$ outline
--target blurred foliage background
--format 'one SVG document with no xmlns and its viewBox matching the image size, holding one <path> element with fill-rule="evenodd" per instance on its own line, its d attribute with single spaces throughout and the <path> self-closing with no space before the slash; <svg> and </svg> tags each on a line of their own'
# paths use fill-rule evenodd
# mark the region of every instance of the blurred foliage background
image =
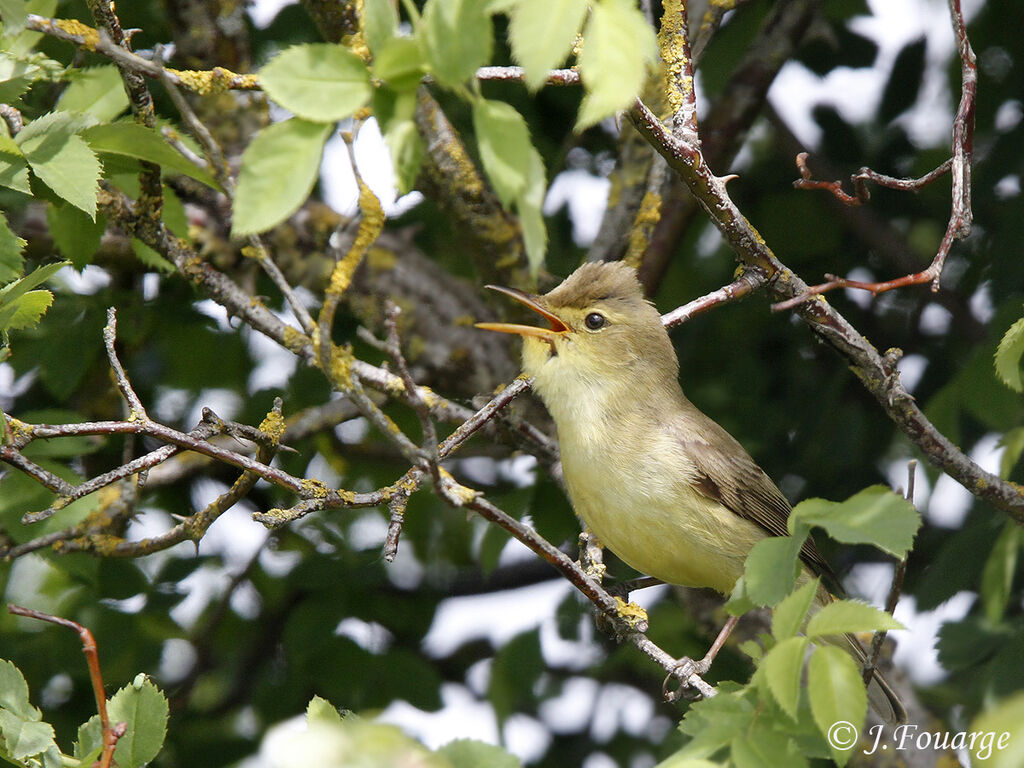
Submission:
<svg viewBox="0 0 1024 768">
<path fill-rule="evenodd" d="M 224 766 L 252 758 L 267 728 L 302 712 L 313 694 L 360 713 L 450 712 L 447 720 L 408 716 L 421 739 L 461 716 L 469 735 L 498 734 L 536 766 L 651 766 L 683 738 L 672 729 L 687 705 L 660 704 L 661 672 L 642 656 L 596 632 L 584 601 L 501 531 L 448 506 L 426 490 L 411 497 L 398 558 L 389 565 L 381 556 L 387 509 L 325 511 L 269 533 L 248 514 L 295 503 L 286 493 L 263 482 L 199 542 L 135 560 L 41 551 L 0 565 L 4 599 L 76 619 L 95 631 L 108 687 L 149 672 L 171 698 L 171 726 L 159 765 Z M 851 210 L 822 191 L 794 190 L 794 154 L 807 149 L 816 178 L 845 179 L 863 165 L 898 177 L 923 175 L 949 156 L 948 125 L 960 93 L 960 73 L 944 3 L 915 2 L 922 29 L 945 25 L 950 45 L 910 38 L 886 68 L 870 28 L 879 11 L 859 0 L 809 3 L 809 22 L 793 37 L 792 65 L 820 78 L 874 67 L 884 80 L 877 102 L 846 111 L 826 91 L 800 123 L 795 98 L 779 88 L 728 131 L 714 169 L 739 173 L 729 192 L 785 264 L 813 284 L 826 272 L 880 280 L 922 269 L 933 258 L 950 212 L 948 177 L 915 194 L 874 188 L 869 205 Z M 278 396 L 288 417 L 332 400 L 326 379 L 221 311 L 196 287 L 143 254 L 118 229 L 55 230 L 52 200 L 4 189 L 0 202 L 32 265 L 68 256 L 79 270 L 62 272 L 53 306 L 37 329 L 12 334 L 10 360 L 0 365 L 0 408 L 23 421 L 55 423 L 122 418 L 100 336 L 108 306 L 118 308 L 120 353 L 139 397 L 161 422 L 188 431 L 205 405 L 240 423 L 258 425 Z M 937 294 L 922 285 L 876 297 L 836 291 L 828 299 L 880 349 L 901 348 L 905 384 L 945 436 L 1019 482 L 1024 401 L 993 376 L 992 354 L 1024 304 L 1020 179 L 1024 171 L 1024 7 L 1015 0 L 970 3 L 969 32 L 979 63 L 973 184 L 974 231 L 953 249 Z M 673 333 L 687 396 L 736 436 L 791 498 L 844 499 L 870 484 L 905 482 L 905 460 L 919 457 L 840 359 L 785 313 L 771 314 L 766 297 L 758 295 L 696 318 Z M 926 519 L 909 562 L 904 601 L 923 612 L 959 596 L 961 610 L 939 630 L 938 651 L 943 673 L 918 682 L 922 711 L 952 728 L 969 720 L 985 703 L 1024 689 L 1024 614 L 1020 527 L 920 463 L 917 502 Z M 481 287 L 501 270 L 453 213 L 442 180 L 423 178 L 424 200 L 393 218 L 343 309 L 336 333 L 362 359 L 379 364 L 385 357 L 356 328 L 380 332 L 382 294 L 428 316 L 402 328 L 416 380 L 467 406 L 516 374 L 518 345 L 469 334 L 466 321 L 497 315 Z M 235 1 L 126 2 L 117 9 L 137 51 L 173 43 L 171 65 L 253 71 L 289 44 L 323 40 L 316 2 L 287 5 L 263 28 Z M 572 552 L 578 525 L 555 480 L 503 438 L 476 438 L 448 465 L 452 474 Z M 547 87 L 532 97 L 517 83 L 486 82 L 482 91 L 521 110 L 553 181 L 560 172 L 603 178 L 623 167 L 619 135 L 633 132 L 627 121 L 572 133 L 580 96 L 576 88 Z M 74 635 L 0 616 L 0 654 L 19 665 L 61 739 L 92 713 L 94 704 Z M 388 485 L 409 466 L 388 441 L 351 412 L 348 419 L 293 440 L 277 462 L 288 472 L 360 492 Z M 732 281 L 734 259 L 701 214 L 676 232 L 648 282 L 653 300 L 666 311 Z M 132 539 L 152 535 L 200 509 L 235 480 L 235 470 L 200 460 L 181 459 L 155 472 L 126 530 Z M 201 256 L 278 311 L 287 311 L 278 291 L 228 236 L 224 202 L 190 184 L 172 185 L 189 239 Z M 333 262 L 327 238 L 355 212 L 330 210 L 321 184 L 300 211 L 266 238 L 289 281 L 320 297 Z M 727 110 L 746 56 L 772 33 L 764 20 L 797 2 L 753 0 L 731 15 L 709 44 L 698 69 L 703 111 Z M 661 590 L 651 608 L 651 638 L 676 655 L 701 655 L 724 615 L 714 596 Z M 0 474 L 0 534 L 9 546 L 58 529 L 97 508 L 91 497 L 30 528 L 21 515 L 50 505 L 53 495 L 10 466 Z M 234 163 L 269 115 L 259 94 L 232 91 L 190 99 Z M 45 467 L 87 478 L 123 463 L 125 439 L 80 438 L 36 443 L 30 456 Z M 548 210 L 549 247 L 539 287 L 548 288 L 586 257 L 591 244 L 574 239 L 572 214 Z M 36 48 L 61 64 L 86 68 L 103 57 L 45 37 Z M 32 118 L 51 109 L 64 84 L 41 81 L 22 98 L 22 113 Z M 710 681 L 748 678 L 747 660 L 730 647 L 709 674 Z M 437 89 L 433 94 L 474 153 L 468 109 Z M 458 624 L 481 611 L 474 597 L 495 601 L 513 629 Z M 830 548 L 826 555 L 842 574 L 880 556 L 877 552 Z M 177 111 L 160 82 L 150 82 L 159 117 L 177 122 Z M 391 404 L 387 412 L 412 436 L 420 429 L 410 408 Z M 90 20 L 85 3 L 61 1 L 55 15 Z M 514 409 L 551 431 L 540 405 L 520 401 Z M 496 64 L 510 60 L 498 18 Z M 615 578 L 634 575 L 608 555 Z"/>
</svg>

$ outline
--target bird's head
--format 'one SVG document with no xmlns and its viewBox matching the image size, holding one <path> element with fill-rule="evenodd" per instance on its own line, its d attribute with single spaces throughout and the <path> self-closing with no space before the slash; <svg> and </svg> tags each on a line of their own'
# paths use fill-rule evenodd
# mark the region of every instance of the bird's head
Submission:
<svg viewBox="0 0 1024 768">
<path fill-rule="evenodd" d="M 571 397 L 581 395 L 579 387 L 604 389 L 610 384 L 669 380 L 674 383 L 678 372 L 677 358 L 657 309 L 645 299 L 634 269 L 620 262 L 585 263 L 548 294 L 538 296 L 499 286 L 487 286 L 515 299 L 536 312 L 548 322 L 548 328 L 506 323 L 478 323 L 478 328 L 521 335 L 524 339 L 523 370 L 535 379 L 537 390 L 546 401 L 562 392 Z"/>
</svg>

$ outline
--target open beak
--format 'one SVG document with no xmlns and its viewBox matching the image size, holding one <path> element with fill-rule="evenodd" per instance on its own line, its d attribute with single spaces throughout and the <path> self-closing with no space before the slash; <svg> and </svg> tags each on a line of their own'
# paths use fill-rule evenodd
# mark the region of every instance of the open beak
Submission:
<svg viewBox="0 0 1024 768">
<path fill-rule="evenodd" d="M 538 313 L 548 321 L 551 327 L 547 329 L 538 327 L 516 324 L 483 322 L 475 324 L 477 328 L 499 332 L 535 337 L 551 343 L 562 334 L 568 333 L 569 329 L 559 318 L 541 305 L 534 296 L 518 290 L 496 285 L 486 285 L 487 288 L 507 295 Z"/>
</svg>

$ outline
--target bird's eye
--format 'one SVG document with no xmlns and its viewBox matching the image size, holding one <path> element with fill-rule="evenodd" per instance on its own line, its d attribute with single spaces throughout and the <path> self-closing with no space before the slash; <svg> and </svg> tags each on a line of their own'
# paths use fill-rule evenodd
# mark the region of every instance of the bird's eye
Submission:
<svg viewBox="0 0 1024 768">
<path fill-rule="evenodd" d="M 601 314 L 596 312 L 592 312 L 585 317 L 584 323 L 587 329 L 595 331 L 605 326 L 606 322 L 606 318 Z"/>
</svg>

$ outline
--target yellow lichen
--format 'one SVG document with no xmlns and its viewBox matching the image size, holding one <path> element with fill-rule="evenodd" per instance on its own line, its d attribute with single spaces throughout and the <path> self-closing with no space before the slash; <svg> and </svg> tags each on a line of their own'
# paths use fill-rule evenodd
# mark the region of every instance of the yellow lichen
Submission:
<svg viewBox="0 0 1024 768">
<path fill-rule="evenodd" d="M 358 230 L 352 246 L 342 259 L 338 261 L 332 272 L 327 290 L 329 294 L 342 295 L 350 285 L 352 277 L 363 256 L 380 235 L 386 221 L 386 216 L 378 199 L 362 179 L 357 176 L 359 188 L 359 205 L 362 215 Z"/>
<path fill-rule="evenodd" d="M 247 245 L 242 247 L 240 252 L 242 256 L 256 260 L 262 260 L 267 255 L 263 248 L 252 245 Z"/>
<path fill-rule="evenodd" d="M 617 614 L 630 628 L 635 629 L 641 624 L 646 624 L 649 620 L 646 611 L 641 607 L 634 603 L 628 603 L 616 595 Z"/>
<path fill-rule="evenodd" d="M 285 420 L 281 414 L 274 411 L 270 411 L 259 425 L 258 429 L 269 436 L 275 444 L 279 441 L 285 430 L 286 426 Z"/>
<path fill-rule="evenodd" d="M 350 347 L 346 345 L 341 347 L 335 346 L 332 351 L 330 366 L 330 379 L 335 388 L 340 391 L 351 388 L 352 376 L 351 368 L 354 361 L 354 356 Z"/>
<path fill-rule="evenodd" d="M 460 484 L 443 468 L 439 468 L 440 475 L 445 482 L 444 489 L 449 496 L 460 505 L 472 502 L 478 494 L 478 492 Z"/>
<path fill-rule="evenodd" d="M 649 190 L 644 196 L 630 232 L 628 248 L 623 260 L 632 267 L 638 268 L 652 236 L 654 228 L 660 219 L 662 198 L 660 194 Z"/>
<path fill-rule="evenodd" d="M 419 391 L 424 404 L 431 408 L 433 408 L 439 405 L 441 401 L 440 397 L 427 386 L 420 386 Z"/>
<path fill-rule="evenodd" d="M 283 333 L 283 342 L 285 347 L 290 351 L 297 354 L 301 353 L 305 346 L 310 343 L 310 339 L 304 334 L 291 326 L 286 326 Z"/>
<path fill-rule="evenodd" d="M 685 15 L 685 11 L 682 0 L 665 0 L 658 39 L 664 64 L 665 86 L 669 109 L 674 114 L 680 111 L 685 103 L 687 95 L 692 94 L 693 85 L 692 76 L 684 76 L 688 62 Z"/>
<path fill-rule="evenodd" d="M 52 23 L 54 27 L 70 35 L 81 37 L 83 39 L 82 46 L 90 50 L 95 50 L 96 46 L 99 41 L 99 34 L 97 30 L 74 19 L 54 19 Z"/>
<path fill-rule="evenodd" d="M 308 478 L 301 481 L 302 493 L 305 498 L 324 498 L 329 494 L 330 490 L 323 481 L 313 478 Z"/>
<path fill-rule="evenodd" d="M 169 72 L 178 76 L 181 85 L 201 95 L 210 95 L 224 92 L 233 88 L 242 89 L 254 89 L 260 86 L 257 74 L 237 74 L 223 67 L 215 67 L 210 70 L 179 70 L 168 68 Z"/>
</svg>

